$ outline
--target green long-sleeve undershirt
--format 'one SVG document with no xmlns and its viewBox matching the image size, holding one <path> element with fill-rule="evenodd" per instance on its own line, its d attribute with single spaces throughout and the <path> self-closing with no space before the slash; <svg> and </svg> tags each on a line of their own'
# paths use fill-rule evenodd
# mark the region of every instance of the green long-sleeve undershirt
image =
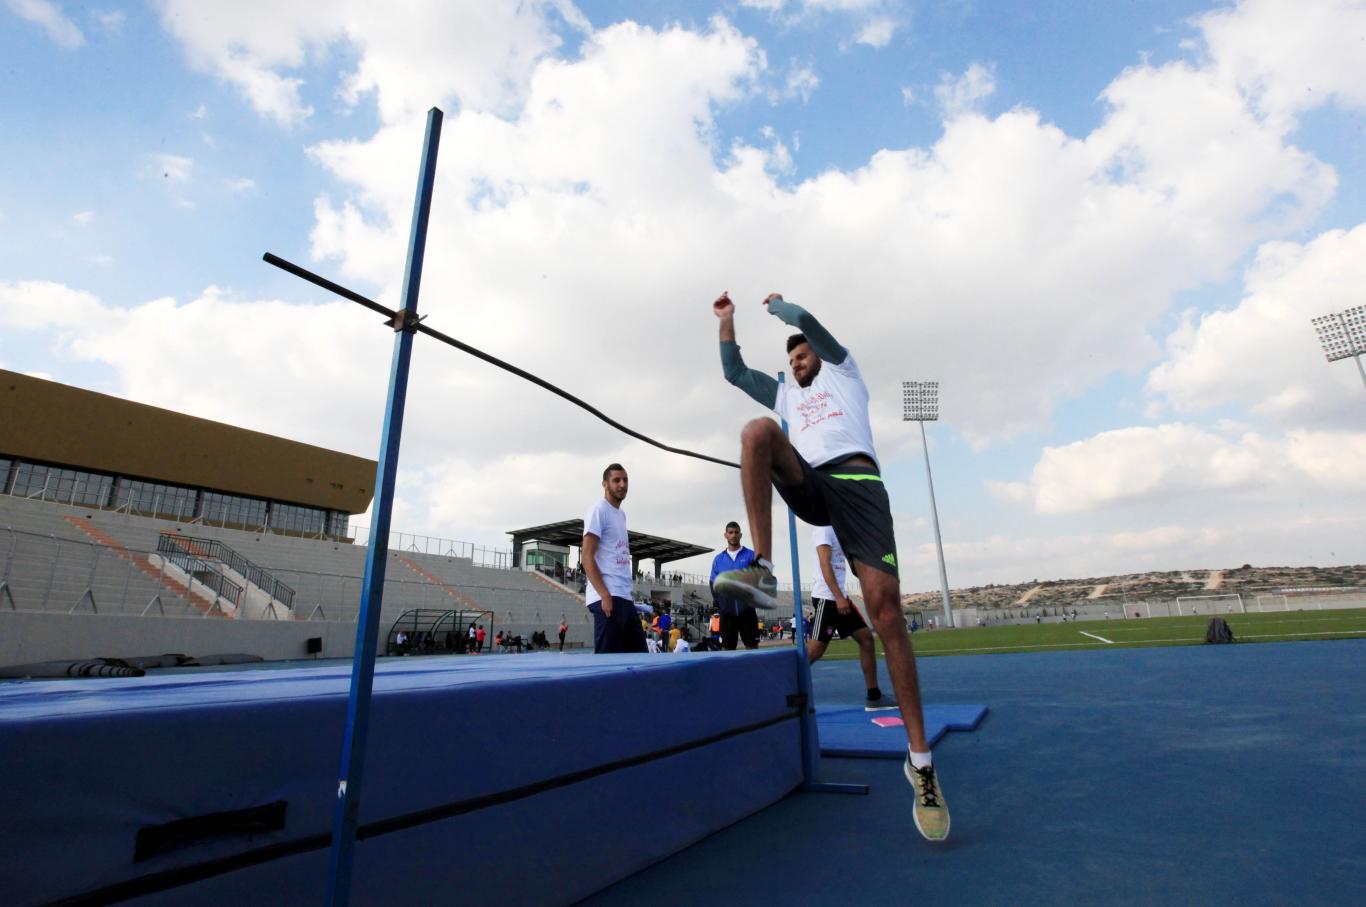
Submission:
<svg viewBox="0 0 1366 907">
<path fill-rule="evenodd" d="M 800 330 L 813 350 L 820 359 L 839 366 L 847 358 L 848 352 L 813 316 L 801 307 L 787 302 L 778 297 L 771 300 L 768 305 L 769 312 L 787 324 Z M 737 342 L 729 340 L 720 342 L 720 351 L 724 377 L 728 382 L 744 391 L 757 402 L 771 410 L 776 404 L 778 382 L 773 377 L 748 367 L 744 362 Z"/>
</svg>

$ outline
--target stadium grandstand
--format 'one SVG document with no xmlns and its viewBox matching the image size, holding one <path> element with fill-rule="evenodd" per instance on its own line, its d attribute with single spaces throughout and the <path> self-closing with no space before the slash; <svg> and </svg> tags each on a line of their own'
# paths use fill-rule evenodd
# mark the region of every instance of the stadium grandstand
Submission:
<svg viewBox="0 0 1366 907">
<path fill-rule="evenodd" d="M 16 373 L 0 370 L 0 642 L 0 667 L 70 659 L 141 657 L 158 653 L 246 653 L 269 660 L 351 655 L 366 551 L 349 519 L 370 507 L 375 461 Z M 582 534 L 582 521 L 570 520 L 510 531 L 512 551 L 493 551 L 444 539 L 392 533 L 383 599 L 381 651 L 445 651 L 462 646 L 469 623 L 482 623 L 490 641 L 498 630 L 528 642 L 536 632 L 552 635 L 562 617 L 569 621 L 568 647 L 591 644 L 591 623 L 582 606 L 582 581 L 574 556 Z M 711 604 L 707 577 L 667 571 L 668 563 L 710 551 L 705 546 L 632 531 L 637 601 L 666 606 L 700 633 Z M 394 641 L 404 628 L 407 647 Z"/>
</svg>

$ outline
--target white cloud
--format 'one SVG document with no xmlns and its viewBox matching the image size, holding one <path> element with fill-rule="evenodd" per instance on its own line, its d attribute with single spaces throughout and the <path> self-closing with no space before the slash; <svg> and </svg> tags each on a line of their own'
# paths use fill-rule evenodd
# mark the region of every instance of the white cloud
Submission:
<svg viewBox="0 0 1366 907">
<path fill-rule="evenodd" d="M 945 120 L 977 111 L 981 102 L 996 92 L 994 64 L 985 65 L 974 62 L 959 77 L 946 73 L 941 76 L 939 84 L 934 88 L 934 94 Z"/>
<path fill-rule="evenodd" d="M 740 6 L 764 11 L 790 26 L 799 24 L 818 25 L 833 16 L 841 16 L 853 21 L 854 31 L 851 43 L 879 48 L 887 45 L 906 18 L 905 5 L 901 0 L 790 0 L 741 0 Z"/>
<path fill-rule="evenodd" d="M 127 17 L 125 12 L 121 10 L 110 10 L 112 11 L 96 12 L 94 15 L 99 24 L 109 32 L 115 34 L 121 32 L 126 22 Z"/>
<path fill-rule="evenodd" d="M 1267 478 L 1267 443 L 1255 434 L 1230 440 L 1196 426 L 1175 423 L 1149 427 L 1135 427 L 1104 432 L 1089 439 L 1058 447 L 1045 448 L 1029 482 L 1036 511 L 1045 514 L 1067 514 L 1129 503 L 1169 500 L 1183 496 L 1202 495 L 1221 489 L 1242 489 Z"/>
<path fill-rule="evenodd" d="M 1366 492 L 1366 433 L 1357 432 L 1296 430 L 1289 433 L 1287 446 L 1288 460 L 1293 467 L 1327 488 L 1334 488 L 1346 492 Z"/>
<path fill-rule="evenodd" d="M 81 227 L 87 226 L 95 220 L 95 214 L 93 211 L 86 210 L 75 213 L 72 216 L 71 220 Z"/>
<path fill-rule="evenodd" d="M 6 5 L 12 13 L 41 27 L 51 41 L 64 48 L 72 49 L 84 45 L 85 39 L 81 31 L 62 11 L 60 6 L 50 0 L 6 0 Z"/>
<path fill-rule="evenodd" d="M 988 490 L 992 497 L 1003 502 L 1017 504 L 1033 502 L 1033 494 L 1028 484 L 1023 482 L 1007 482 L 988 480 L 986 484 Z"/>
<path fill-rule="evenodd" d="M 820 84 L 820 80 L 812 67 L 793 61 L 786 76 L 784 96 L 790 98 L 799 96 L 803 103 L 807 103 Z"/>
<path fill-rule="evenodd" d="M 223 181 L 224 185 L 230 192 L 237 193 L 246 192 L 255 189 L 256 185 L 255 181 L 250 178 L 230 178 Z"/>
<path fill-rule="evenodd" d="M 1331 424 L 1358 413 L 1362 383 L 1349 363 L 1326 363 L 1310 319 L 1361 304 L 1366 283 L 1366 223 L 1349 231 L 1332 230 L 1303 245 L 1284 241 L 1263 244 L 1245 277 L 1244 295 L 1237 307 L 1198 316 L 1189 313 L 1167 342 L 1167 358 L 1149 376 L 1147 388 L 1177 410 L 1187 412 L 1235 404 L 1284 424 Z"/>
<path fill-rule="evenodd" d="M 903 103 L 907 106 L 911 105 L 915 102 L 916 98 L 915 92 L 913 88 L 908 86 L 903 86 L 901 89 L 901 95 Z"/>
<path fill-rule="evenodd" d="M 989 490 L 1000 501 L 1031 504 L 1040 515 L 1075 514 L 1120 507 L 1169 508 L 1197 500 L 1212 508 L 1219 501 L 1258 501 L 1288 507 L 1311 486 L 1327 491 L 1366 491 L 1366 433 L 1293 431 L 1275 438 L 1253 433 L 1231 438 L 1194 425 L 1171 423 L 1150 427 L 1134 427 L 1108 431 L 1068 445 L 1045 448 L 1027 483 L 989 482 Z"/>
<path fill-rule="evenodd" d="M 105 364 L 118 373 L 120 392 L 131 399 L 291 437 L 373 455 L 373 435 L 379 421 L 359 425 L 355 413 L 381 405 L 383 389 L 369 377 L 384 370 L 388 355 L 383 343 L 374 344 L 373 320 L 352 318 L 349 304 L 339 302 L 320 306 L 291 306 L 272 300 L 236 301 L 212 286 L 188 304 L 165 298 L 123 306 L 110 305 L 92 294 L 47 281 L 0 282 L 0 335 L 26 344 L 42 337 L 59 360 Z M 277 389 L 284 385 L 302 390 L 314 380 L 335 388 L 322 398 L 304 396 L 292 402 Z M 226 367 L 203 369 L 204 342 L 165 343 L 165 337 L 212 339 L 214 355 Z M 175 380 L 176 376 L 195 376 L 193 381 Z"/>
<path fill-rule="evenodd" d="M 207 108 L 204 103 L 200 103 L 193 112 L 187 115 L 190 119 L 204 119 L 207 115 Z"/>
<path fill-rule="evenodd" d="M 1198 547 L 1208 548 L 1220 543 L 1224 533 L 1216 527 L 1160 526 L 1141 531 L 1115 533 L 1108 538 L 1110 545 L 1119 550 L 1151 552 L 1155 550 L 1173 552 Z"/>
<path fill-rule="evenodd" d="M 890 43 L 897 27 L 897 22 L 889 16 L 879 16 L 870 19 L 862 24 L 855 38 L 855 43 L 865 44 L 872 47 L 883 47 Z"/>
<path fill-rule="evenodd" d="M 92 264 L 101 267 L 107 267 L 112 265 L 115 260 L 111 255 L 100 253 L 88 257 L 87 261 Z"/>
<path fill-rule="evenodd" d="M 1217 9 L 1197 19 L 1220 77 L 1234 83 L 1251 98 L 1259 114 L 1290 129 L 1297 113 L 1334 102 L 1352 109 L 1366 108 L 1366 48 L 1362 47 L 1366 28 L 1366 4 L 1358 0 L 1317 0 L 1311 3 L 1287 3 L 1280 0 L 1244 0 L 1232 8 Z"/>
<path fill-rule="evenodd" d="M 360 0 L 302 0 L 282 6 L 265 0 L 205 5 L 195 0 L 158 0 L 164 26 L 182 42 L 191 64 L 241 89 L 258 113 L 286 125 L 310 117 L 313 107 L 302 99 L 303 77 L 296 72 L 326 56 L 332 44 L 345 41 L 357 51 L 357 65 L 345 78 L 340 94 L 351 105 L 373 92 L 384 121 L 400 122 L 434 105 L 455 103 L 480 108 L 510 108 L 526 94 L 528 78 L 536 63 L 560 44 L 551 18 L 582 31 L 588 24 L 571 4 L 543 0 L 516 4 L 432 1 L 409 4 L 401 12 Z"/>
</svg>

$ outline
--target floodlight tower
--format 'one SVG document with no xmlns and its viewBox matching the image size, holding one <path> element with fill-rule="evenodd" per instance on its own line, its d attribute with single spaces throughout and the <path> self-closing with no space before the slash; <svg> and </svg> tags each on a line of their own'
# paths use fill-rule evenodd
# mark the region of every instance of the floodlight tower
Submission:
<svg viewBox="0 0 1366 907">
<path fill-rule="evenodd" d="M 1360 357 L 1366 353 L 1366 304 L 1312 319 L 1327 359 L 1331 362 L 1350 357 L 1354 359 L 1365 386 L 1366 384 L 1366 370 Z"/>
<path fill-rule="evenodd" d="M 949 590 L 934 493 L 927 441 L 924 425 L 925 421 L 938 421 L 938 381 L 903 381 L 903 421 L 915 421 L 919 423 L 924 454 L 931 514 L 938 559 L 945 623 L 948 628 L 954 626 Z"/>
</svg>

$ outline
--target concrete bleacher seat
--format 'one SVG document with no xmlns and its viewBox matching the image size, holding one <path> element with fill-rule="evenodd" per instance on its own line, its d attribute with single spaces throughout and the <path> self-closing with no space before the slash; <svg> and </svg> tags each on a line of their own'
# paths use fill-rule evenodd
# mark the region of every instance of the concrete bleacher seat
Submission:
<svg viewBox="0 0 1366 907">
<path fill-rule="evenodd" d="M 0 607 L 14 606 L 16 610 L 126 614 L 141 614 L 159 595 L 160 603 L 153 611 L 170 615 L 185 615 L 198 613 L 186 597 L 139 569 L 135 561 L 121 557 L 117 551 L 95 541 L 64 517 L 84 515 L 80 508 L 63 508 L 49 503 L 0 496 L 0 573 L 7 584 L 9 597 L 0 596 Z"/>
<path fill-rule="evenodd" d="M 91 586 L 99 613 L 140 614 L 157 593 L 167 615 L 191 615 L 201 612 L 119 556 L 111 545 L 102 545 L 71 523 L 73 519 L 102 533 L 135 558 L 146 558 L 164 532 L 220 541 L 294 589 L 294 620 L 355 621 L 358 616 L 367 548 L 341 541 L 292 537 L 0 496 L 0 558 L 11 538 L 23 540 L 11 562 L 9 588 L 18 610 L 37 610 L 45 599 L 49 610 L 70 610 Z M 380 622 L 381 633 L 385 635 L 404 612 L 413 609 L 485 610 L 494 613 L 492 628 L 529 638 L 538 629 L 554 641 L 561 614 L 570 620 L 569 644 L 591 645 L 592 623 L 578 596 L 521 571 L 477 566 L 465 558 L 392 550 L 388 554 Z"/>
</svg>

